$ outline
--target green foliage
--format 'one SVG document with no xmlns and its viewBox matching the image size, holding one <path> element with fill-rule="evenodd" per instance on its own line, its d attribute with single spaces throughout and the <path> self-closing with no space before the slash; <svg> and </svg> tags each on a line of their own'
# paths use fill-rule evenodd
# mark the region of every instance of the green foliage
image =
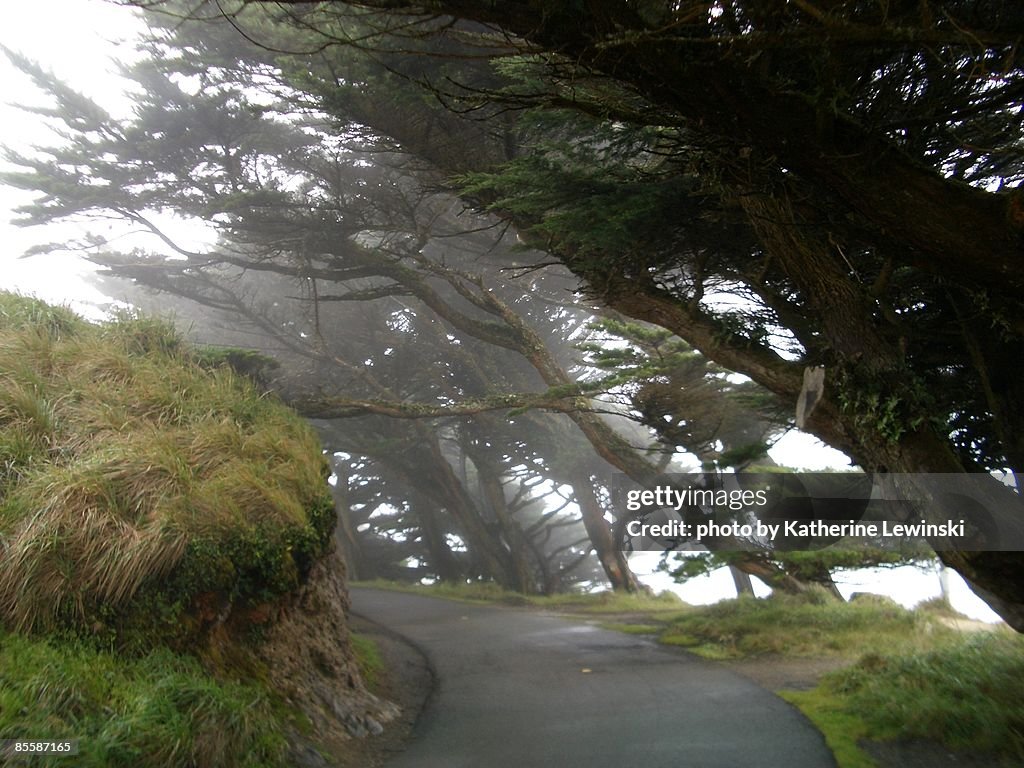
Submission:
<svg viewBox="0 0 1024 768">
<path fill-rule="evenodd" d="M 252 350 L 229 347 L 203 347 L 192 350 L 192 357 L 201 366 L 206 368 L 227 367 L 242 376 L 249 378 L 256 386 L 264 389 L 268 388 L 270 378 L 281 365 L 276 360 Z"/>
<path fill-rule="evenodd" d="M 579 348 L 587 354 L 589 363 L 602 370 L 609 371 L 623 378 L 611 380 L 615 383 L 667 375 L 673 370 L 696 363 L 703 365 L 709 370 L 715 370 L 691 346 L 664 329 L 640 323 L 604 318 L 589 324 L 588 329 L 603 336 L 600 342 L 580 344 Z M 617 343 L 607 344 L 609 340 L 626 344 Z"/>
<path fill-rule="evenodd" d="M 581 269 L 599 286 L 602 275 L 640 258 L 663 233 L 662 223 L 687 207 L 692 190 L 688 180 L 637 174 L 633 168 L 605 168 L 595 161 L 602 151 L 589 144 L 571 149 L 562 146 L 526 155 L 507 164 L 499 171 L 468 174 L 457 180 L 462 194 L 470 199 L 489 200 L 488 209 L 517 220 L 524 231 L 541 243 L 557 241 L 560 251 L 572 254 L 573 267 Z"/>
<path fill-rule="evenodd" d="M 750 465 L 754 462 L 765 459 L 771 446 L 763 440 L 759 440 L 732 448 L 722 452 L 718 459 L 718 465 L 722 467 L 741 467 L 750 470 Z"/>
<path fill-rule="evenodd" d="M 602 319 L 589 325 L 597 340 L 580 345 L 592 366 L 609 373 L 587 384 L 595 390 L 613 391 L 628 399 L 630 407 L 662 442 L 673 449 L 681 446 L 698 457 L 705 466 L 745 467 L 766 456 L 771 436 L 781 431 L 789 418 L 780 413 L 778 401 L 770 392 L 748 381 L 738 382 L 731 380 L 726 371 L 709 360 L 684 341 L 663 328 L 615 319 Z"/>
<path fill-rule="evenodd" d="M 178 333 L 164 322 L 125 315 L 103 326 L 91 326 L 63 311 L 17 297 L 0 294 L 0 542 L 0 617 L 10 626 L 30 631 L 63 628 L 144 649 L 160 643 L 186 643 L 211 620 L 197 604 L 218 606 L 215 614 L 235 604 L 264 603 L 294 590 L 329 543 L 334 520 L 333 506 L 325 480 L 328 469 L 309 425 L 227 367 L 204 368 L 196 364 Z"/>
<path fill-rule="evenodd" d="M 162 649 L 132 660 L 70 642 L 0 633 L 0 738 L 24 738 L 29 734 L 45 734 L 47 739 L 79 739 L 80 752 L 72 764 L 89 768 L 143 767 L 162 768 L 173 765 L 270 767 L 283 766 L 286 741 L 272 695 L 259 684 L 213 680 L 195 659 Z M 65 765 L 67 757 L 48 762 L 35 758 L 31 765 Z"/>
<path fill-rule="evenodd" d="M 799 550 L 763 550 L 760 554 L 782 569 L 787 574 L 801 581 L 815 583 L 839 570 L 870 567 L 886 567 L 933 562 L 936 556 L 922 544 L 916 548 L 898 549 L 886 549 L 839 542 L 819 549 Z M 677 582 L 683 583 L 693 578 L 706 575 L 719 568 L 733 564 L 745 556 L 743 552 L 695 552 L 683 554 L 664 554 L 658 568 L 669 573 Z"/>
<path fill-rule="evenodd" d="M 853 366 L 836 374 L 834 378 L 840 408 L 846 413 L 850 414 L 858 426 L 872 430 L 892 443 L 898 442 L 900 438 L 926 424 L 942 428 L 944 424 L 942 419 L 936 417 L 936 393 L 928 390 L 926 385 L 908 369 L 901 376 L 893 375 L 884 380 L 874 379 Z"/>
</svg>

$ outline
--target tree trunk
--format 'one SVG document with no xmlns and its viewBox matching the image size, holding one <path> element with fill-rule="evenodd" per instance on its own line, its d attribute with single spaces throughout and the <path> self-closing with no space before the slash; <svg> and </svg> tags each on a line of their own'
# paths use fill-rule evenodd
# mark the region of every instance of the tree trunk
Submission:
<svg viewBox="0 0 1024 768">
<path fill-rule="evenodd" d="M 447 528 L 439 519 L 438 513 L 432 500 L 421 498 L 416 494 L 410 492 L 409 505 L 418 522 L 429 557 L 429 564 L 440 580 L 452 583 L 462 583 L 466 576 L 464 568 L 450 547 L 446 538 Z"/>
<path fill-rule="evenodd" d="M 525 594 L 533 594 L 537 592 L 536 583 L 529 559 L 530 548 L 521 529 L 510 513 L 501 480 L 495 468 L 485 460 L 471 455 L 470 457 L 476 467 L 481 491 L 484 499 L 494 514 L 506 542 L 511 572 L 516 584 L 515 591 Z"/>
<path fill-rule="evenodd" d="M 618 591 L 633 592 L 641 591 L 642 587 L 631 570 L 623 552 L 619 549 L 605 516 L 605 511 L 594 492 L 592 480 L 588 472 L 574 468 L 571 481 L 576 501 L 580 509 L 585 527 L 600 562 L 614 590 Z"/>
<path fill-rule="evenodd" d="M 729 570 L 733 580 L 737 593 L 737 597 L 747 596 L 752 597 L 755 595 L 750 575 L 744 572 L 734 565 L 730 565 Z"/>
<path fill-rule="evenodd" d="M 752 554 L 736 560 L 734 566 L 740 571 L 751 576 L 756 576 L 773 589 L 777 589 L 785 593 L 797 595 L 802 594 L 808 590 L 808 585 L 792 576 L 780 568 L 761 557 Z"/>
</svg>

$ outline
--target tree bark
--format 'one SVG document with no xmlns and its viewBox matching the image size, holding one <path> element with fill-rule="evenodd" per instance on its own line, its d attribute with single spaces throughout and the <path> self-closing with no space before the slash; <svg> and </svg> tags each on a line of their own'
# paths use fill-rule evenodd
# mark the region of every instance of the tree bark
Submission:
<svg viewBox="0 0 1024 768">
<path fill-rule="evenodd" d="M 614 590 L 628 592 L 638 592 L 642 589 L 612 533 L 611 528 L 604 516 L 605 512 L 594 491 L 592 477 L 586 472 L 577 468 L 571 472 L 569 479 L 574 491 L 574 496 L 582 514 L 584 525 L 604 570 Z"/>
<path fill-rule="evenodd" d="M 737 597 L 741 597 L 745 596 L 752 597 L 755 595 L 750 575 L 734 565 L 729 565 L 730 574 L 737 592 Z"/>
<path fill-rule="evenodd" d="M 491 462 L 475 453 L 470 453 L 470 458 L 476 468 L 482 497 L 494 515 L 507 546 L 511 574 L 516 583 L 515 591 L 525 594 L 533 594 L 537 592 L 536 580 L 531 566 L 529 557 L 531 550 L 521 529 L 509 510 L 500 475 Z"/>
</svg>

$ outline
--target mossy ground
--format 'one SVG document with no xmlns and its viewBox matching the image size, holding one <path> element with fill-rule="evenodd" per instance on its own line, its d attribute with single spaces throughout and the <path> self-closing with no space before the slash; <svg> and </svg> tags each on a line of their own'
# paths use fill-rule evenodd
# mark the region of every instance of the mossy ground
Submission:
<svg viewBox="0 0 1024 768">
<path fill-rule="evenodd" d="M 350 637 L 358 668 L 363 681 L 371 691 L 376 692 L 377 686 L 385 667 L 380 651 L 375 641 L 370 636 L 353 633 Z"/>
</svg>

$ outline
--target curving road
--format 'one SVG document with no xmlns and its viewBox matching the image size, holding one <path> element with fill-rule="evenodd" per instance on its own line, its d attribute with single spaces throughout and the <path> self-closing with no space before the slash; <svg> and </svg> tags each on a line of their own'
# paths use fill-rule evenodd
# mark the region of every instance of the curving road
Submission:
<svg viewBox="0 0 1024 768">
<path fill-rule="evenodd" d="M 836 765 L 819 732 L 795 709 L 763 688 L 713 663 L 641 639 L 535 611 L 480 606 L 381 590 L 352 588 L 353 611 L 403 635 L 428 655 L 439 682 L 407 750 L 387 764 L 389 768 L 806 768 L 829 768 Z"/>
</svg>

